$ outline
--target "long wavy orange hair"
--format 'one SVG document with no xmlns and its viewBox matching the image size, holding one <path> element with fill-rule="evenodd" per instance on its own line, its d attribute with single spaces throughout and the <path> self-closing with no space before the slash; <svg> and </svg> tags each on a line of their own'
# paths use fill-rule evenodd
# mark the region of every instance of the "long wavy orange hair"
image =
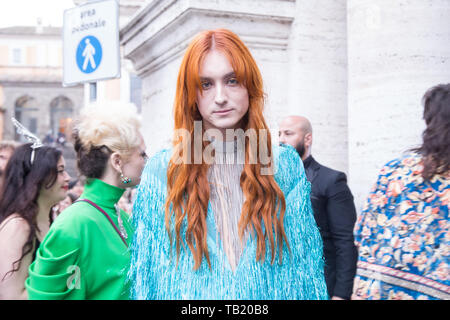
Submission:
<svg viewBox="0 0 450 320">
<path fill-rule="evenodd" d="M 250 52 L 238 36 L 226 29 L 219 29 L 199 33 L 189 45 L 182 61 L 178 76 L 174 108 L 175 132 L 182 128 L 189 136 L 176 134 L 173 140 L 175 148 L 167 170 L 168 194 L 165 207 L 165 224 L 172 244 L 173 236 L 170 230 L 172 218 L 176 237 L 177 262 L 179 257 L 182 225 L 187 216 L 185 240 L 194 258 L 194 270 L 198 270 L 204 255 L 211 268 L 207 243 L 207 228 L 206 219 L 210 192 L 207 172 L 209 167 L 208 163 L 195 164 L 191 156 L 190 163 L 176 161 L 179 155 L 180 146 L 193 149 L 194 122 L 202 119 L 196 104 L 197 90 L 201 90 L 199 71 L 205 55 L 212 49 L 220 50 L 229 60 L 240 83 L 246 86 L 249 97 L 249 110 L 243 118 L 244 130 L 251 128 L 256 130 L 260 143 L 260 129 L 265 129 L 267 133 L 267 149 L 271 162 L 271 137 L 263 116 L 264 96 L 262 78 L 259 70 Z M 240 178 L 240 184 L 246 199 L 243 205 L 238 227 L 241 242 L 246 229 L 253 230 L 257 237 L 256 261 L 264 261 L 266 249 L 266 239 L 269 239 L 271 251 L 271 263 L 273 264 L 275 256 L 275 243 L 277 241 L 280 263 L 282 259 L 283 239 L 289 248 L 283 225 L 283 218 L 286 207 L 284 195 L 272 175 L 260 175 L 262 164 L 249 164 L 249 158 L 253 147 L 246 138 L 245 148 L 245 166 Z M 203 149 L 209 142 L 203 142 Z"/>
</svg>

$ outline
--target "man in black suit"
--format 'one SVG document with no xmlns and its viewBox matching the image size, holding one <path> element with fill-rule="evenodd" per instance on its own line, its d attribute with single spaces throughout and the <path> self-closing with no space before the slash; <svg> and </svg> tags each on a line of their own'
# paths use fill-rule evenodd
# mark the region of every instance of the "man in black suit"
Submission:
<svg viewBox="0 0 450 320">
<path fill-rule="evenodd" d="M 356 212 L 352 194 L 348 186 L 345 173 L 328 168 L 320 164 L 311 156 L 312 136 L 312 128 L 310 122 L 305 117 L 297 116 L 290 116 L 280 121 L 279 132 L 280 143 L 288 144 L 296 148 L 304 164 L 307 178 L 311 184 L 311 201 L 315 219 L 322 237 L 324 246 L 325 270 L 325 278 L 329 295 L 333 299 L 350 299 L 356 270 L 357 252 L 354 242 L 353 230 L 356 219 Z"/>
</svg>

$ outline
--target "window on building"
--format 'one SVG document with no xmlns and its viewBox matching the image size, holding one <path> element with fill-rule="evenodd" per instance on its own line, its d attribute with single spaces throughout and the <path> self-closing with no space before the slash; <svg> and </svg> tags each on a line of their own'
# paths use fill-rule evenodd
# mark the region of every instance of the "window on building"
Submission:
<svg viewBox="0 0 450 320">
<path fill-rule="evenodd" d="M 31 132 L 37 135 L 38 133 L 38 128 L 39 110 L 36 99 L 33 97 L 28 95 L 24 95 L 16 100 L 14 114 L 15 118 Z M 25 142 L 27 141 L 23 135 L 19 135 L 16 130 L 15 135 L 15 140 L 18 141 Z"/>
<path fill-rule="evenodd" d="M 22 49 L 20 48 L 13 48 L 12 51 L 12 63 L 15 64 L 22 64 L 23 62 L 23 56 Z"/>
</svg>

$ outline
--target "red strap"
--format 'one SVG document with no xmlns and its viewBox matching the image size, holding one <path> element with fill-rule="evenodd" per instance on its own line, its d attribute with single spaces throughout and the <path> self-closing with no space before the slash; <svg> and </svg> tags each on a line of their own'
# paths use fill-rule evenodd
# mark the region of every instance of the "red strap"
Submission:
<svg viewBox="0 0 450 320">
<path fill-rule="evenodd" d="M 80 199 L 75 202 L 83 201 L 86 202 L 90 204 L 98 210 L 104 214 L 116 231 L 128 249 L 128 245 L 126 241 L 123 237 L 119 230 L 114 223 L 110 217 L 106 212 L 93 202 L 87 199 Z"/>
</svg>

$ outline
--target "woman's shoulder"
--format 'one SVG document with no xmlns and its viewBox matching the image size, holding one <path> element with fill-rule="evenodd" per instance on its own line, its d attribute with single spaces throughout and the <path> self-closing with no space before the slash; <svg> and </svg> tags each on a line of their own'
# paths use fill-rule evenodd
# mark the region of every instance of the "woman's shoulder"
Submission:
<svg viewBox="0 0 450 320">
<path fill-rule="evenodd" d="M 67 248 L 75 249 L 79 247 L 80 239 L 80 234 L 84 234 L 83 230 L 87 220 L 85 219 L 88 215 L 85 210 L 80 210 L 76 209 L 77 204 L 73 204 L 62 212 L 51 225 L 49 230 L 42 242 L 40 247 L 45 247 L 47 252 L 51 252 L 56 256 L 55 252 L 60 252 L 64 253 Z"/>
<path fill-rule="evenodd" d="M 98 215 L 92 213 L 98 211 L 93 206 L 86 202 L 82 201 L 76 201 L 60 213 L 61 214 L 57 217 L 52 225 L 53 228 L 72 229 L 77 228 L 77 226 L 82 226 L 91 221 L 96 223 L 95 219 Z"/>
<path fill-rule="evenodd" d="M 399 180 L 403 180 L 407 185 L 410 182 L 414 182 L 414 184 L 421 184 L 423 181 L 421 174 L 423 170 L 423 160 L 421 156 L 415 153 L 405 153 L 400 156 L 390 160 L 384 164 L 380 170 L 378 179 L 384 181 Z"/>
<path fill-rule="evenodd" d="M 102 216 L 97 214 L 96 209 L 86 202 L 78 201 L 68 207 L 60 213 L 52 224 L 49 231 L 49 238 L 58 239 L 62 238 L 79 243 L 81 238 L 87 237 L 91 234 L 86 232 L 88 230 L 94 230 L 89 227 L 98 226 L 102 221 Z"/>
<path fill-rule="evenodd" d="M 422 156 L 416 153 L 412 152 L 407 152 L 399 156 L 388 161 L 383 167 L 386 167 L 394 169 L 401 168 L 414 168 L 414 167 L 422 164 Z"/>
<path fill-rule="evenodd" d="M 166 148 L 157 152 L 152 156 L 151 156 L 147 162 L 147 166 L 158 167 L 162 166 L 163 167 L 167 167 L 169 161 L 172 153 L 172 149 L 170 148 Z"/>
<path fill-rule="evenodd" d="M 164 181 L 166 177 L 167 168 L 172 154 L 172 149 L 162 149 L 149 158 L 146 164 L 142 173 L 141 182 L 150 181 L 155 177 L 157 177 L 161 180 Z"/>
<path fill-rule="evenodd" d="M 295 148 L 289 145 L 285 144 L 282 144 L 272 147 L 276 160 L 287 160 L 291 161 L 295 164 L 301 164 L 301 159 L 297 152 Z"/>
<path fill-rule="evenodd" d="M 304 170 L 303 163 L 295 148 L 289 145 L 282 144 L 273 148 L 275 164 L 275 170 L 274 172 L 276 181 L 277 181 L 283 191 L 288 192 L 293 189 L 296 184 L 304 178 Z"/>
<path fill-rule="evenodd" d="M 395 186 L 401 187 L 402 191 L 405 193 L 411 192 L 418 193 L 428 192 L 434 189 L 440 194 L 442 190 L 448 188 L 449 180 L 447 176 L 443 175 L 434 175 L 431 179 L 427 180 L 423 179 L 424 161 L 422 155 L 412 152 L 402 154 L 402 155 L 386 163 L 380 170 L 377 183 L 382 188 L 389 187 L 390 190 Z"/>
<path fill-rule="evenodd" d="M 28 235 L 31 229 L 29 223 L 22 217 L 18 213 L 14 213 L 7 217 L 0 225 L 0 238 L 6 237 L 10 242 L 12 238 L 22 238 L 25 234 L 25 239 L 28 238 Z"/>
<path fill-rule="evenodd" d="M 13 214 L 3 221 L 0 226 L 0 243 L 2 244 L 0 248 L 0 260 L 4 260 L 2 262 L 12 262 L 20 258 L 22 251 L 23 247 L 28 241 L 30 235 L 31 229 L 27 221 L 18 214 Z M 7 246 L 2 245 L 7 243 Z"/>
</svg>

